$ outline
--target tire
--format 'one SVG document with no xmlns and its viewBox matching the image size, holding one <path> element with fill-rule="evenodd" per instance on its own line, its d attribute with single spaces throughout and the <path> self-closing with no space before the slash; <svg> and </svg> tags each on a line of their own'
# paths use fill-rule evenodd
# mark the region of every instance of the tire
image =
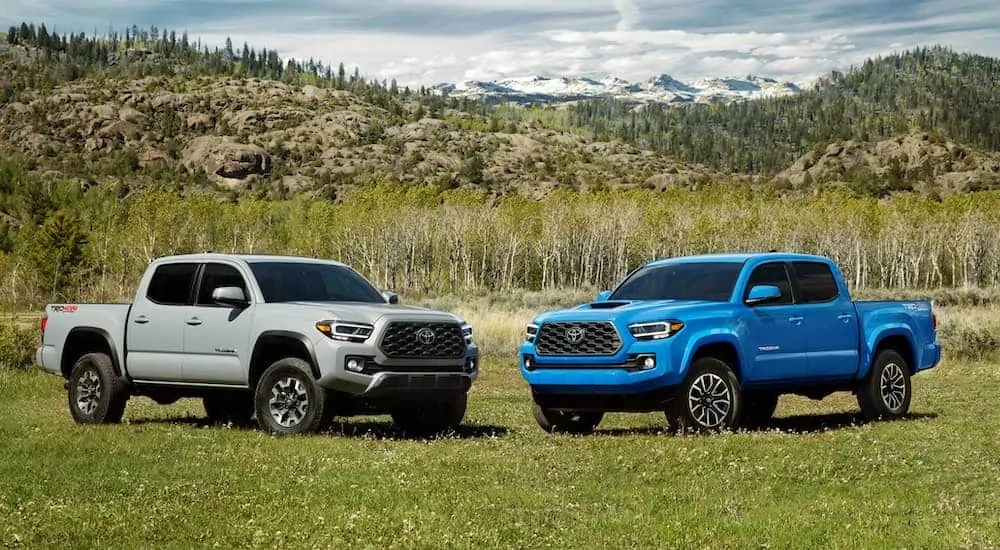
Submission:
<svg viewBox="0 0 1000 550">
<path fill-rule="evenodd" d="M 299 358 L 290 357 L 277 361 L 267 368 L 257 383 L 254 393 L 253 401 L 258 423 L 261 428 L 276 435 L 293 435 L 317 432 L 324 427 L 325 420 L 329 417 L 325 414 L 327 392 L 316 383 L 312 376 L 309 363 Z"/>
<path fill-rule="evenodd" d="M 203 397 L 203 405 L 209 422 L 213 424 L 230 425 L 241 427 L 249 426 L 254 413 L 254 395 L 247 392 L 221 392 Z"/>
<path fill-rule="evenodd" d="M 909 366 L 903 356 L 894 350 L 888 349 L 878 353 L 868 374 L 858 387 L 857 398 L 862 416 L 865 420 L 896 419 L 905 416 L 909 409 L 912 391 Z"/>
<path fill-rule="evenodd" d="M 127 389 L 122 385 L 114 370 L 110 357 L 103 353 L 90 353 L 80 357 L 73 366 L 67 381 L 68 389 L 68 404 L 72 416 L 77 423 L 90 424 L 101 424 L 120 423 L 129 397 Z"/>
<path fill-rule="evenodd" d="M 730 366 L 721 360 L 713 357 L 702 357 L 694 362 L 684 380 L 678 389 L 678 393 L 665 412 L 668 423 L 672 429 L 681 432 L 692 431 L 702 433 L 725 431 L 735 429 L 740 418 L 743 399 L 737 378 Z"/>
<path fill-rule="evenodd" d="M 415 435 L 430 435 L 454 428 L 460 425 L 467 409 L 467 394 L 463 392 L 449 398 L 396 408 L 391 413 L 394 424 L 405 433 Z"/>
<path fill-rule="evenodd" d="M 592 433 L 603 418 L 604 412 L 582 411 L 562 411 L 544 408 L 533 402 L 532 411 L 534 417 L 539 426 L 548 433 L 556 433 L 587 434 Z"/>
<path fill-rule="evenodd" d="M 779 399 L 779 394 L 770 392 L 744 392 L 741 416 L 739 424 L 742 427 L 751 429 L 765 427 L 770 423 L 776 409 Z"/>
</svg>

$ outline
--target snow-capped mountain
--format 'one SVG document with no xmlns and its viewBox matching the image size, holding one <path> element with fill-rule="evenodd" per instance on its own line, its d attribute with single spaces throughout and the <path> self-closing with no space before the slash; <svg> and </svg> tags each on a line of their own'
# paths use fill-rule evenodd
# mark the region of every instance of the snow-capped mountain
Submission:
<svg viewBox="0 0 1000 550">
<path fill-rule="evenodd" d="M 743 77 L 711 78 L 685 82 L 679 81 L 666 73 L 638 83 L 611 76 L 602 79 L 534 76 L 488 81 L 466 81 L 455 83 L 444 83 L 434 86 L 432 90 L 454 97 L 467 97 L 487 100 L 493 102 L 538 103 L 563 103 L 596 98 L 613 98 L 640 103 L 654 102 L 687 104 L 728 102 L 796 94 L 803 90 L 794 83 L 753 75 Z"/>
</svg>

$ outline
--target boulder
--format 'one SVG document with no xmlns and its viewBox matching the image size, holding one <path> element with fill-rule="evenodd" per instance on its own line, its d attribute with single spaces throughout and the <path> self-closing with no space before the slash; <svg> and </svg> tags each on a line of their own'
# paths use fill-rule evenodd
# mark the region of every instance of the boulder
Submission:
<svg viewBox="0 0 1000 550">
<path fill-rule="evenodd" d="M 271 170 L 271 159 L 261 146 L 237 142 L 235 138 L 228 136 L 202 136 L 190 140 L 182 152 L 183 165 L 192 173 L 202 170 L 222 183 L 232 184 L 221 180 L 244 180 L 252 176 L 266 176 Z"/>
</svg>

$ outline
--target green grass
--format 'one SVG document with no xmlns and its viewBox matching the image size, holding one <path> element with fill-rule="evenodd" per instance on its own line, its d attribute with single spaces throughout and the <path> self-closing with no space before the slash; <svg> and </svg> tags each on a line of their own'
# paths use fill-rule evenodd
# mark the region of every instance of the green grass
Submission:
<svg viewBox="0 0 1000 550">
<path fill-rule="evenodd" d="M 336 425 L 329 435 L 275 438 L 260 431 L 203 426 L 201 404 L 189 399 L 164 407 L 140 397 L 130 402 L 123 426 L 76 426 L 67 413 L 61 379 L 36 372 L 0 373 L 0 535 L 0 547 L 245 547 L 392 548 L 439 547 L 677 548 L 712 547 L 980 548 L 1000 545 L 1000 410 L 995 406 L 1000 384 L 1000 369 L 989 363 L 947 363 L 914 379 L 915 396 L 909 421 L 858 424 L 852 396 L 843 393 L 819 402 L 785 396 L 772 430 L 712 436 L 674 436 L 663 433 L 662 415 L 609 415 L 594 436 L 544 435 L 531 418 L 526 388 L 509 359 L 490 359 L 472 393 L 465 425 L 456 435 L 430 440 L 402 440 L 384 417 L 364 417 Z"/>
</svg>

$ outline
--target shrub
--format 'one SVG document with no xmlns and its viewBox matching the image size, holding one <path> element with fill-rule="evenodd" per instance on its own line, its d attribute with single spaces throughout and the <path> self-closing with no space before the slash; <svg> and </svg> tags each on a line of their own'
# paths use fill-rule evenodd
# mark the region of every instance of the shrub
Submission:
<svg viewBox="0 0 1000 550">
<path fill-rule="evenodd" d="M 0 324 L 0 371 L 10 371 L 30 368 L 33 363 L 34 351 L 38 343 L 37 331 L 19 328 L 10 324 Z"/>
</svg>

